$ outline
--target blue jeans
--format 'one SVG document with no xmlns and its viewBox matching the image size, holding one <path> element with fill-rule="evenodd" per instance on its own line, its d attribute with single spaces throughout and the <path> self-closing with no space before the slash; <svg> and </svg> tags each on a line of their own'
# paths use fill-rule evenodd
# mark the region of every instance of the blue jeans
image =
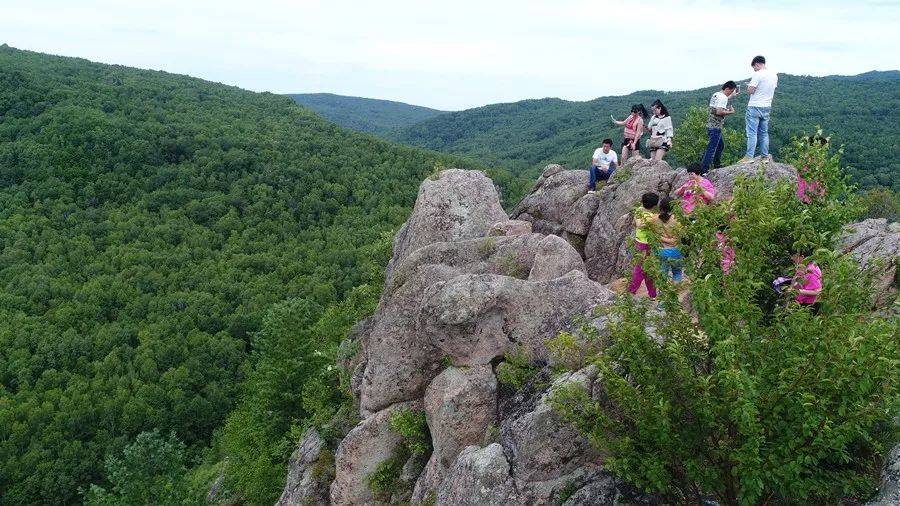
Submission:
<svg viewBox="0 0 900 506">
<path fill-rule="evenodd" d="M 768 126 L 771 109 L 771 107 L 757 107 L 753 106 L 747 108 L 745 116 L 746 122 L 746 128 L 747 146 L 746 157 L 753 158 L 755 154 L 758 138 L 759 140 L 760 155 L 764 157 L 769 155 L 768 149 L 769 145 Z"/>
<path fill-rule="evenodd" d="M 676 247 L 669 247 L 667 248 L 661 248 L 657 253 L 661 260 L 661 264 L 664 276 L 668 276 L 671 271 L 672 278 L 675 282 L 679 282 L 682 280 L 683 270 L 683 257 L 681 251 Z"/>
<path fill-rule="evenodd" d="M 590 174 L 589 189 L 593 191 L 596 187 L 597 180 L 601 180 L 604 181 L 608 180 L 616 169 L 616 164 L 613 162 L 611 162 L 608 171 L 602 171 L 599 167 L 592 165 L 590 169 Z"/>
<path fill-rule="evenodd" d="M 706 174 L 709 170 L 711 163 L 714 168 L 719 166 L 721 163 L 721 155 L 724 149 L 724 143 L 722 137 L 722 130 L 717 128 L 707 128 L 709 142 L 701 162 L 701 173 Z"/>
</svg>

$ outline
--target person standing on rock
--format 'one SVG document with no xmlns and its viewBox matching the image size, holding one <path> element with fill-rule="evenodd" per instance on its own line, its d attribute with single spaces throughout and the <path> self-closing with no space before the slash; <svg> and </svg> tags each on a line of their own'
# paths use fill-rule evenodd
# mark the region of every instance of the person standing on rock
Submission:
<svg viewBox="0 0 900 506">
<path fill-rule="evenodd" d="M 648 123 L 648 129 L 650 133 L 650 137 L 647 143 L 651 155 L 650 160 L 654 162 L 662 160 L 672 146 L 672 139 L 674 134 L 674 130 L 672 120 L 667 109 L 661 101 L 657 99 L 651 106 L 652 115 Z"/>
<path fill-rule="evenodd" d="M 635 210 L 634 220 L 635 228 L 635 246 L 639 254 L 643 253 L 643 257 L 650 255 L 650 248 L 648 232 L 656 218 L 656 216 L 652 211 L 659 201 L 658 195 L 654 193 L 643 193 L 641 201 L 641 206 Z M 639 258 L 635 263 L 629 288 L 630 293 L 636 294 L 642 283 L 646 283 L 648 296 L 652 299 L 656 299 L 657 293 L 653 281 L 646 273 L 643 268 L 643 258 Z"/>
<path fill-rule="evenodd" d="M 612 149 L 613 140 L 607 138 L 603 140 L 602 147 L 596 149 L 593 154 L 590 172 L 590 177 L 588 193 L 595 193 L 596 185 L 597 180 L 607 181 L 615 171 L 618 160 L 616 152 Z"/>
<path fill-rule="evenodd" d="M 621 158 L 623 165 L 632 155 L 640 155 L 640 140 L 644 132 L 644 122 L 648 115 L 647 111 L 642 104 L 634 104 L 631 108 L 631 113 L 624 121 L 619 121 L 611 116 L 612 121 L 617 125 L 624 126 L 624 133 L 622 147 L 622 154 Z"/>
<path fill-rule="evenodd" d="M 682 280 L 683 270 L 683 256 L 681 251 L 678 246 L 680 233 L 680 225 L 677 219 L 672 213 L 672 205 L 673 199 L 666 197 L 659 202 L 659 214 L 657 215 L 655 226 L 659 229 L 662 246 L 656 254 L 660 257 L 663 273 L 667 277 L 671 274 L 672 280 L 677 283 Z"/>
<path fill-rule="evenodd" d="M 778 74 L 766 68 L 766 59 L 762 56 L 755 56 L 751 63 L 754 73 L 748 85 L 748 92 L 750 96 L 745 116 L 746 122 L 747 152 L 739 163 L 753 162 L 758 142 L 760 155 L 763 161 L 769 162 L 773 160 L 768 150 L 769 146 L 768 126 L 773 98 L 778 81 Z"/>
<path fill-rule="evenodd" d="M 725 118 L 735 112 L 730 102 L 738 93 L 738 87 L 734 81 L 727 81 L 718 92 L 714 93 L 709 102 L 709 111 L 707 123 L 708 143 L 701 162 L 701 174 L 705 174 L 709 171 L 710 167 L 717 168 L 721 165 L 721 155 L 724 149 L 724 142 L 722 136 L 722 129 L 724 125 Z"/>
</svg>

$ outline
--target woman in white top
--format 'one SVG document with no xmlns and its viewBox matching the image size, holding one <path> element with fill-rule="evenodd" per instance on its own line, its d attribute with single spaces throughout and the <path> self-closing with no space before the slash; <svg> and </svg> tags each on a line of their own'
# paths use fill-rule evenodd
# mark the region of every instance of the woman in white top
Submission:
<svg viewBox="0 0 900 506">
<path fill-rule="evenodd" d="M 666 107 L 657 99 L 651 106 L 651 110 L 653 114 L 648 123 L 648 129 L 650 133 L 650 141 L 647 143 L 650 148 L 652 161 L 658 161 L 662 159 L 671 148 L 674 131 L 672 120 Z"/>
</svg>

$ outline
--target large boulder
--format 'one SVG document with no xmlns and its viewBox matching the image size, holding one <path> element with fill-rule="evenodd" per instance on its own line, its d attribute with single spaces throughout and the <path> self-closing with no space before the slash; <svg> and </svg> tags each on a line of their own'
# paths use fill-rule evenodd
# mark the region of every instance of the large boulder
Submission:
<svg viewBox="0 0 900 506">
<path fill-rule="evenodd" d="M 563 230 L 561 224 L 566 214 L 573 204 L 584 195 L 587 190 L 589 176 L 587 171 L 573 171 L 565 170 L 561 165 L 551 164 L 546 167 L 532 190 L 513 210 L 510 214 L 511 218 L 531 222 L 534 231 L 539 233 L 560 235 Z"/>
<path fill-rule="evenodd" d="M 325 442 L 314 429 L 308 429 L 301 442 L 290 458 L 286 484 L 276 506 L 325 506 L 329 504 L 329 485 L 334 476 L 334 466 L 333 457 L 327 448 Z"/>
<path fill-rule="evenodd" d="M 458 240 L 486 236 L 492 225 L 507 219 L 493 182 L 482 172 L 456 169 L 447 169 L 426 180 L 421 184 L 416 202 L 411 216 L 398 233 L 394 240 L 391 266 L 403 260 L 408 254 L 423 246 L 437 242 Z"/>
<path fill-rule="evenodd" d="M 510 474 L 510 468 L 501 445 L 494 443 L 482 448 L 471 446 L 464 449 L 441 484 L 436 497 L 438 505 L 471 506 L 523 504 Z"/>
<path fill-rule="evenodd" d="M 869 219 L 846 226 L 841 239 L 841 244 L 844 252 L 849 253 L 857 259 L 863 267 L 875 269 L 875 288 L 876 298 L 875 303 L 880 306 L 886 305 L 896 298 L 900 281 L 897 268 L 900 263 L 900 223 L 888 222 L 884 219 Z"/>
<path fill-rule="evenodd" d="M 577 386 L 590 392 L 597 376 L 596 367 L 592 366 L 574 373 L 567 373 L 557 379 L 545 393 L 539 397 L 533 408 L 504 419 L 501 429 L 501 442 L 508 452 L 516 487 L 528 504 L 542 505 L 559 504 L 562 492 L 568 488 L 580 488 L 601 477 L 603 455 L 570 424 L 559 417 L 550 405 L 550 398 L 560 387 Z"/>
<path fill-rule="evenodd" d="M 369 476 L 378 469 L 379 465 L 398 454 L 404 441 L 402 436 L 390 427 L 391 416 L 401 410 L 422 410 L 421 401 L 395 404 L 364 419 L 343 438 L 335 455 L 335 478 L 330 488 L 331 505 L 349 505 L 370 504 L 374 502 L 374 497 L 368 483 Z"/>
</svg>

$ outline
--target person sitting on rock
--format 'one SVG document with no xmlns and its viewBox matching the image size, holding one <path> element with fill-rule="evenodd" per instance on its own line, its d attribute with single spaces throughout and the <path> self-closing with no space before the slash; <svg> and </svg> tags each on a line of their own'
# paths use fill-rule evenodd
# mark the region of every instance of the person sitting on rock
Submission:
<svg viewBox="0 0 900 506">
<path fill-rule="evenodd" d="M 701 161 L 702 174 L 706 174 L 711 166 L 715 168 L 721 167 L 721 155 L 724 149 L 724 142 L 722 136 L 722 131 L 725 119 L 728 115 L 734 114 L 735 111 L 730 101 L 738 94 L 738 87 L 734 81 L 728 81 L 722 85 L 721 91 L 714 93 L 709 101 L 707 125 L 708 144 Z"/>
<path fill-rule="evenodd" d="M 593 154 L 590 172 L 590 177 L 588 193 L 595 193 L 596 185 L 597 180 L 607 181 L 615 171 L 618 160 L 616 152 L 612 149 L 613 140 L 607 138 L 603 140 L 602 147 L 596 149 Z"/>
<path fill-rule="evenodd" d="M 716 190 L 714 184 L 700 174 L 702 170 L 700 164 L 693 163 L 687 167 L 688 175 L 688 180 L 680 187 L 675 191 L 675 195 L 682 198 L 682 208 L 685 214 L 690 214 L 698 204 L 709 204 L 715 198 Z"/>
<path fill-rule="evenodd" d="M 653 162 L 662 160 L 672 146 L 672 139 L 674 134 L 674 130 L 672 120 L 667 109 L 661 101 L 657 99 L 651 106 L 652 115 L 648 123 L 648 129 L 650 133 L 650 137 L 647 144 L 651 155 L 650 159 Z"/>
<path fill-rule="evenodd" d="M 660 238 L 662 246 L 657 253 L 661 260 L 661 264 L 664 275 L 667 277 L 671 274 L 672 280 L 677 283 L 682 280 L 683 268 L 683 256 L 681 251 L 678 246 L 680 233 L 680 225 L 678 221 L 672 214 L 672 205 L 673 199 L 666 197 L 659 202 L 659 214 L 657 215 L 655 224 L 660 233 Z"/>
<path fill-rule="evenodd" d="M 634 222 L 636 230 L 635 235 L 635 245 L 638 252 L 642 252 L 644 257 L 649 255 L 650 249 L 648 233 L 650 228 L 655 220 L 656 216 L 652 211 L 659 201 L 658 195 L 654 193 L 643 193 L 641 200 L 641 206 L 636 209 L 634 213 Z M 629 286 L 629 290 L 632 294 L 636 294 L 642 283 L 646 283 L 647 291 L 648 295 L 651 299 L 655 299 L 657 294 L 653 281 L 646 274 L 642 266 L 644 259 L 638 259 L 634 265 L 631 282 Z"/>
<path fill-rule="evenodd" d="M 640 140 L 644 132 L 644 120 L 648 117 L 648 113 L 642 104 L 634 104 L 631 108 L 631 113 L 624 121 L 619 121 L 611 116 L 612 121 L 617 125 L 624 126 L 624 133 L 622 147 L 622 154 L 621 159 L 623 164 L 632 156 L 640 156 Z"/>
<path fill-rule="evenodd" d="M 796 293 L 795 301 L 802 305 L 811 306 L 816 304 L 817 298 L 821 293 L 823 287 L 822 278 L 822 270 L 813 262 L 808 260 L 808 256 L 801 254 L 796 254 L 792 257 L 795 267 L 795 272 L 791 286 L 792 291 Z"/>
</svg>

